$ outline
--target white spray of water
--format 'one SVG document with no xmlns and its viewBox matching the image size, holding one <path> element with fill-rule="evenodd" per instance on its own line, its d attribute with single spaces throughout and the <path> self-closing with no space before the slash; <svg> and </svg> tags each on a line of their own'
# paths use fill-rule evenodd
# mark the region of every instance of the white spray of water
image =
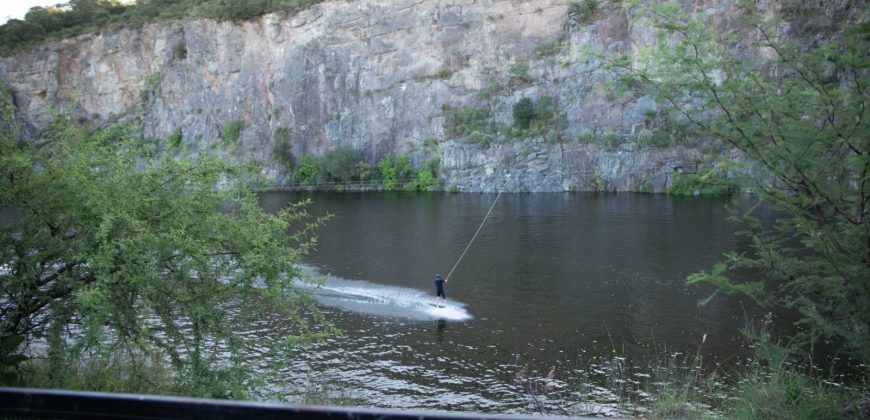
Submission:
<svg viewBox="0 0 870 420">
<path fill-rule="evenodd" d="M 421 290 L 404 287 L 383 285 L 363 280 L 347 279 L 327 274 L 323 279 L 323 284 L 317 287 L 300 282 L 303 287 L 311 288 L 316 299 L 326 305 L 359 312 L 385 316 L 405 317 L 424 320 L 442 319 L 446 320 L 459 321 L 467 320 L 472 318 L 465 308 L 465 304 L 451 299 L 437 307 L 434 296 Z M 304 267 L 304 271 L 307 276 L 323 277 L 316 268 Z"/>
</svg>

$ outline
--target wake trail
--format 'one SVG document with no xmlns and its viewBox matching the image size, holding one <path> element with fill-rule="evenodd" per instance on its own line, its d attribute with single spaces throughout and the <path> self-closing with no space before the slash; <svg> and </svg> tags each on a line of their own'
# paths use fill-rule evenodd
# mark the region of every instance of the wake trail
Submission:
<svg viewBox="0 0 870 420">
<path fill-rule="evenodd" d="M 384 285 L 358 279 L 347 279 L 332 275 L 323 275 L 315 267 L 305 266 L 302 271 L 307 275 L 315 278 L 324 276 L 323 283 L 319 287 L 303 281 L 297 282 L 299 286 L 309 289 L 317 300 L 325 305 L 363 313 L 385 316 L 404 317 L 422 320 L 435 320 L 440 319 L 456 321 L 463 321 L 473 318 L 465 308 L 465 304 L 452 299 L 435 307 L 435 298 L 430 294 L 418 289 L 396 286 Z"/>
</svg>

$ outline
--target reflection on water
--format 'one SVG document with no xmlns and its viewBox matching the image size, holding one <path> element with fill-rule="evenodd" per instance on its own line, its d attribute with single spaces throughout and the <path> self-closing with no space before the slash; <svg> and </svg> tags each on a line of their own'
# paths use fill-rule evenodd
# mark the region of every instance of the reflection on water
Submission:
<svg viewBox="0 0 870 420">
<path fill-rule="evenodd" d="M 688 274 L 711 267 L 725 252 L 745 246 L 733 233 L 724 200 L 631 194 L 508 194 L 501 197 L 481 233 L 447 284 L 451 317 L 426 311 L 434 300 L 433 274 L 450 270 L 495 198 L 495 194 L 384 194 L 314 194 L 313 214 L 333 213 L 334 217 L 320 232 L 317 251 L 305 260 L 314 271 L 331 275 L 316 296 L 344 335 L 319 344 L 297 355 L 292 367 L 282 374 L 288 390 L 304 385 L 307 377 L 338 384 L 353 397 L 383 407 L 512 412 L 529 412 L 528 383 L 516 380 L 524 367 L 530 376 L 564 381 L 575 374 L 581 359 L 592 391 L 598 388 L 589 361 L 616 354 L 630 361 L 643 361 L 654 347 L 695 354 L 705 333 L 708 338 L 700 352 L 710 364 L 739 362 L 749 354 L 736 330 L 758 311 L 736 297 L 724 296 L 699 309 L 696 302 L 713 291 L 708 286 L 689 287 L 683 282 Z M 302 195 L 275 193 L 261 196 L 263 207 L 274 211 Z M 592 411 L 611 414 L 612 406 L 606 404 Z"/>
</svg>

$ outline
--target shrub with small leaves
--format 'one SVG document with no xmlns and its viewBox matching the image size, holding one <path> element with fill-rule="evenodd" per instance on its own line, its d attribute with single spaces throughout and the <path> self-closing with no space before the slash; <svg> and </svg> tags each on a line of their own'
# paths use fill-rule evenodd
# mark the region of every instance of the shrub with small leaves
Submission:
<svg viewBox="0 0 870 420">
<path fill-rule="evenodd" d="M 359 161 L 358 152 L 348 145 L 344 144 L 336 147 L 330 150 L 324 155 L 322 164 L 323 170 L 330 181 L 337 181 L 341 182 L 353 180 L 355 173 L 355 164 Z"/>
<path fill-rule="evenodd" d="M 181 147 L 183 137 L 182 134 L 181 129 L 177 129 L 168 137 L 169 145 L 172 149 L 177 149 Z"/>
<path fill-rule="evenodd" d="M 532 120 L 535 116 L 535 106 L 531 99 L 527 97 L 523 97 L 516 103 L 514 105 L 512 109 L 512 113 L 515 127 L 522 129 L 529 129 Z"/>
<path fill-rule="evenodd" d="M 374 165 L 368 162 L 362 161 L 358 161 L 354 166 L 354 176 L 357 180 L 361 181 L 365 181 L 374 180 L 376 176 L 376 173 Z"/>
<path fill-rule="evenodd" d="M 648 129 L 644 128 L 637 133 L 637 142 L 642 145 L 648 145 L 652 140 L 654 136 L 653 130 Z"/>
<path fill-rule="evenodd" d="M 442 112 L 445 117 L 445 132 L 450 137 L 467 137 L 476 132 L 482 133 L 487 131 L 486 121 L 489 117 L 489 112 L 485 109 L 469 107 L 464 107 L 457 109 L 446 104 L 442 106 Z M 473 141 L 478 142 L 479 136 Z"/>
<path fill-rule="evenodd" d="M 388 190 L 396 190 L 403 182 L 412 178 L 413 172 L 407 154 L 400 154 L 398 157 L 386 156 L 379 161 L 378 166 L 384 188 Z"/>
<path fill-rule="evenodd" d="M 316 160 L 313 156 L 303 155 L 300 159 L 299 166 L 294 176 L 294 181 L 299 184 L 311 185 L 317 183 L 317 178 L 321 170 L 321 169 Z"/>
<path fill-rule="evenodd" d="M 226 123 L 222 126 L 222 139 L 225 144 L 235 144 L 239 141 L 242 129 L 242 122 L 239 120 L 233 120 Z"/>
<path fill-rule="evenodd" d="M 174 45 L 173 50 L 174 55 L 176 59 L 183 60 L 187 57 L 187 55 L 188 51 L 185 43 L 183 42 L 179 42 Z"/>
<path fill-rule="evenodd" d="M 593 142 L 594 142 L 595 138 L 594 132 L 590 129 L 589 128 L 585 128 L 579 133 L 578 137 L 578 141 L 583 144 L 589 144 Z"/>
<path fill-rule="evenodd" d="M 435 75 L 436 78 L 443 79 L 448 79 L 453 75 L 453 71 L 451 69 L 447 68 L 442 68 L 442 69 L 438 71 Z"/>
<path fill-rule="evenodd" d="M 579 22 L 585 22 L 589 21 L 592 16 L 597 8 L 598 4 L 598 0 L 583 0 L 583 1 L 571 3 L 569 10 L 569 14 L 577 15 Z"/>
<path fill-rule="evenodd" d="M 617 133 L 611 132 L 607 132 L 602 138 L 604 146 L 608 151 L 616 151 L 619 147 L 621 143 L 621 137 Z"/>
</svg>

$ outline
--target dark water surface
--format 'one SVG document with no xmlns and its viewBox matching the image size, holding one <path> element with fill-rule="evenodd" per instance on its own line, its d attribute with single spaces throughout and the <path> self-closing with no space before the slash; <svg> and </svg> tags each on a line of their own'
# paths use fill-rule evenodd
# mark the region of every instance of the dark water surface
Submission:
<svg viewBox="0 0 870 420">
<path fill-rule="evenodd" d="M 344 336 L 317 345 L 299 356 L 284 376 L 291 387 L 319 387 L 331 384 L 345 396 L 376 406 L 476 411 L 529 412 L 528 392 L 516 381 L 524 364 L 531 375 L 544 376 L 554 367 L 554 379 L 568 377 L 568 371 L 590 359 L 616 354 L 629 360 L 641 360 L 651 355 L 651 349 L 666 347 L 670 352 L 701 353 L 709 365 L 734 363 L 749 354 L 737 330 L 755 311 L 735 297 L 719 296 L 703 308 L 695 303 L 713 290 L 708 286 L 687 286 L 685 277 L 720 260 L 723 253 L 744 247 L 734 233 L 738 226 L 729 221 L 726 199 L 669 197 L 664 195 L 571 193 L 502 195 L 483 229 L 445 287 L 450 305 L 441 316 L 426 304 L 434 301 L 433 274 L 448 274 L 497 196 L 493 194 L 415 194 L 411 193 L 313 194 L 265 193 L 260 198 L 265 209 L 277 210 L 288 202 L 308 197 L 313 199 L 312 213 L 335 215 L 320 232 L 317 250 L 304 261 L 313 272 L 330 275 L 319 297 Z"/>
</svg>

